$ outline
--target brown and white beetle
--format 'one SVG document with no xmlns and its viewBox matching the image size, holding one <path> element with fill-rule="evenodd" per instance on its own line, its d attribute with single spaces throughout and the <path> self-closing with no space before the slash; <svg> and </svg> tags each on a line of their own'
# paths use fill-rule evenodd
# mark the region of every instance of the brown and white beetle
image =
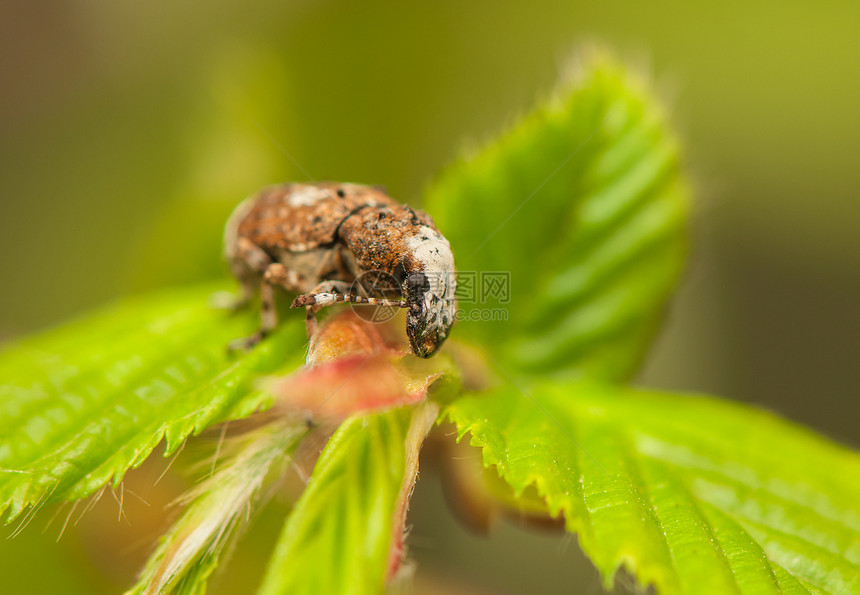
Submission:
<svg viewBox="0 0 860 595">
<path fill-rule="evenodd" d="M 378 187 L 325 182 L 311 184 L 287 184 L 268 187 L 240 204 L 228 220 L 225 231 L 224 252 L 232 273 L 242 285 L 240 304 L 247 303 L 260 286 L 261 290 L 261 328 L 254 336 L 231 343 L 232 347 L 253 345 L 277 325 L 277 315 L 274 305 L 274 287 L 279 286 L 298 295 L 291 307 L 306 306 L 309 337 L 315 325 L 315 312 L 322 307 L 341 302 L 408 308 L 406 329 L 412 351 L 420 357 L 430 357 L 445 340 L 455 319 L 456 274 L 450 245 L 427 214 L 396 202 Z M 399 299 L 374 295 L 374 281 L 379 273 L 391 276 L 396 281 Z"/>
</svg>

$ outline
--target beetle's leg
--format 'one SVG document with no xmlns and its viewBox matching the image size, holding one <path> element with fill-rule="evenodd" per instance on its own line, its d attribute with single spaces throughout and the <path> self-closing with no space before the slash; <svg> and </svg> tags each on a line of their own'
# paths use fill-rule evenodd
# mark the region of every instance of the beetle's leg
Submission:
<svg viewBox="0 0 860 595">
<path fill-rule="evenodd" d="M 307 307 L 306 322 L 309 338 L 316 329 L 316 322 L 315 313 L 321 308 L 338 303 L 352 303 L 364 305 L 395 307 L 407 307 L 407 300 L 396 300 L 361 296 L 350 293 L 340 293 L 328 291 L 317 291 L 326 287 L 322 284 L 312 292 L 298 296 L 294 300 L 291 307 L 299 307 L 303 306 Z"/>
<path fill-rule="evenodd" d="M 316 312 L 328 304 L 318 304 L 308 301 L 307 303 L 297 304 L 298 301 L 309 296 L 337 294 L 344 294 L 349 291 L 351 285 L 343 281 L 332 280 L 325 281 L 316 286 L 311 292 L 298 296 L 293 302 L 291 307 L 298 307 L 302 305 L 306 306 L 306 331 L 309 339 L 316 331 L 317 327 Z"/>
<path fill-rule="evenodd" d="M 294 270 L 290 269 L 279 263 L 272 263 L 265 270 L 261 287 L 261 332 L 265 335 L 277 326 L 277 313 L 275 307 L 275 301 L 274 286 L 281 286 L 290 291 L 303 284 L 303 277 Z"/>
<path fill-rule="evenodd" d="M 238 257 L 250 269 L 258 273 L 264 273 L 268 267 L 272 264 L 272 259 L 266 252 L 247 238 L 242 237 L 238 239 L 237 243 Z"/>
<path fill-rule="evenodd" d="M 258 275 L 264 274 L 267 268 L 272 262 L 271 257 L 247 238 L 241 237 L 236 242 L 235 253 L 229 264 L 233 275 L 241 283 L 241 293 L 237 296 L 228 292 L 217 292 L 210 299 L 210 303 L 213 307 L 235 311 L 242 309 L 248 304 L 255 293 Z"/>
<path fill-rule="evenodd" d="M 319 308 L 339 303 L 352 303 L 362 305 L 381 306 L 403 308 L 408 306 L 407 300 L 401 299 L 393 299 L 369 297 L 352 294 L 329 292 L 321 292 L 319 293 L 310 293 L 301 295 L 294 299 L 291 307 L 311 306 Z"/>
<path fill-rule="evenodd" d="M 277 315 L 274 290 L 275 286 L 282 286 L 292 292 L 294 288 L 301 285 L 303 281 L 303 276 L 279 263 L 270 263 L 265 267 L 260 288 L 261 304 L 260 315 L 261 319 L 260 330 L 246 338 L 238 339 L 230 343 L 229 349 L 247 349 L 253 347 L 277 326 Z"/>
</svg>

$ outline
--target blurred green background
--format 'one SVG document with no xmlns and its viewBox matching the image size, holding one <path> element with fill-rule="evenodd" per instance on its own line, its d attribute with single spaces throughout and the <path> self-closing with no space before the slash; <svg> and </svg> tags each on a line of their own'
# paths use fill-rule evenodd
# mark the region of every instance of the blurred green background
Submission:
<svg viewBox="0 0 860 595">
<path fill-rule="evenodd" d="M 213 1 L 206 3 L 104 1 L 32 2 L 0 1 L 0 284 L 0 340 L 11 340 L 131 292 L 225 274 L 219 261 L 222 220 L 237 201 L 264 185 L 281 180 L 330 179 L 385 184 L 393 196 L 414 203 L 428 180 L 464 146 L 487 139 L 548 91 L 577 46 L 598 40 L 639 70 L 652 73 L 685 146 L 698 197 L 689 272 L 639 381 L 657 387 L 709 392 L 760 404 L 850 444 L 860 446 L 857 361 L 860 354 L 860 166 L 860 35 L 860 4 L 844 2 L 687 3 L 475 2 L 395 3 Z M 151 506 L 126 498 L 126 521 L 117 522 L 116 505 L 108 495 L 55 545 L 67 507 L 43 535 L 50 512 L 15 539 L 0 543 L 3 593 L 113 593 L 127 584 L 165 523 L 162 507 L 186 485 L 178 475 L 152 485 L 167 463 L 154 459 L 128 481 Z M 443 502 L 436 472 L 428 465 L 417 489 L 411 517 L 417 587 L 423 591 L 504 592 L 599 592 L 598 581 L 571 538 L 501 525 L 488 541 L 459 528 Z M 239 551 L 220 593 L 254 585 L 279 523 L 277 502 L 262 515 Z"/>
</svg>

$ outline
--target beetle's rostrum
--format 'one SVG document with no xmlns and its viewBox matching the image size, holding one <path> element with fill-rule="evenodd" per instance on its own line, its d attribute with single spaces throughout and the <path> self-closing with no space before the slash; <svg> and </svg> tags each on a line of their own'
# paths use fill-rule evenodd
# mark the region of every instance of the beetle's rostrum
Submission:
<svg viewBox="0 0 860 595">
<path fill-rule="evenodd" d="M 421 357 L 428 357 L 435 353 L 447 337 L 455 319 L 456 270 L 450 245 L 427 214 L 393 200 L 380 187 L 325 182 L 310 184 L 286 184 L 269 187 L 242 202 L 228 220 L 225 231 L 224 252 L 232 273 L 241 282 L 242 294 L 237 306 L 247 303 L 259 287 L 261 294 L 261 329 L 254 336 L 232 343 L 232 347 L 253 345 L 277 325 L 277 315 L 274 306 L 274 287 L 279 286 L 298 295 L 292 303 L 293 307 L 305 306 L 309 337 L 315 327 L 315 314 L 320 308 L 340 302 L 407 308 L 406 330 L 413 353 Z M 390 276 L 397 284 L 395 292 L 382 292 L 373 281 L 375 273 Z"/>
</svg>

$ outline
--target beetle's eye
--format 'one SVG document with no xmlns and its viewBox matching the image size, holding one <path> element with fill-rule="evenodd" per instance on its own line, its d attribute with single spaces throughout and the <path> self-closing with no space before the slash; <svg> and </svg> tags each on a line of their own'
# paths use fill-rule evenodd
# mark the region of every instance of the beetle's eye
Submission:
<svg viewBox="0 0 860 595">
<path fill-rule="evenodd" d="M 406 280 L 407 275 L 404 263 L 402 261 L 398 262 L 393 271 L 393 275 L 396 281 L 401 284 Z"/>
</svg>

